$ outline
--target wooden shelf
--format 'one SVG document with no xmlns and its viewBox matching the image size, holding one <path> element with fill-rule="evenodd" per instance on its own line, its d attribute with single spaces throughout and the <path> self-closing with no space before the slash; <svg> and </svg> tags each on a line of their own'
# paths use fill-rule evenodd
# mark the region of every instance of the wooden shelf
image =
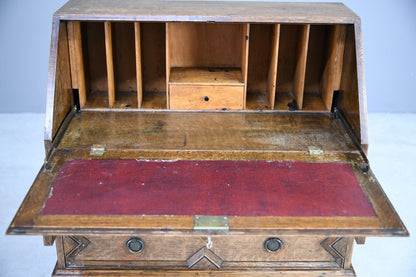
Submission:
<svg viewBox="0 0 416 277">
<path fill-rule="evenodd" d="M 127 109 L 136 108 L 138 107 L 137 100 L 137 93 L 134 91 L 124 92 L 126 91 L 118 91 L 116 95 L 115 101 L 113 107 L 114 108 L 119 108 L 123 109 L 125 108 Z"/>
<path fill-rule="evenodd" d="M 288 103 L 292 103 L 295 98 L 293 94 L 289 92 L 280 92 L 276 94 L 275 105 L 275 110 L 282 111 L 290 111 Z"/>
<path fill-rule="evenodd" d="M 143 96 L 142 109 L 166 109 L 166 104 L 167 102 L 166 97 L 166 93 L 163 91 L 148 91 L 150 92 L 145 91 L 144 93 L 143 91 Z"/>
<path fill-rule="evenodd" d="M 260 110 L 264 111 L 271 110 L 272 108 L 270 104 L 269 96 L 266 92 L 262 92 L 252 93 L 248 92 L 246 96 L 247 103 L 246 108 L 247 106 L 247 110 L 251 110 L 260 111 Z"/>
<path fill-rule="evenodd" d="M 109 104 L 108 99 L 108 92 L 106 91 L 90 91 L 87 96 L 86 101 L 83 107 L 81 107 L 87 109 L 91 109 L 98 108 L 96 109 L 108 108 Z"/>
<path fill-rule="evenodd" d="M 324 101 L 319 93 L 308 93 L 304 95 L 304 98 L 303 111 L 324 111 L 328 110 Z M 331 101 L 332 103 L 332 98 Z M 329 109 L 331 108 L 330 106 Z"/>
<path fill-rule="evenodd" d="M 320 111 L 327 111 L 324 101 L 319 93 L 308 93 L 304 95 L 303 104 L 303 108 L 296 111 L 300 112 L 305 111 L 303 112 Z M 294 95 L 291 92 L 281 93 L 276 94 L 275 110 L 280 111 L 290 111 L 292 110 L 288 107 L 294 105 L 292 104 L 295 99 Z"/>
<path fill-rule="evenodd" d="M 170 84 L 186 84 L 209 85 L 243 85 L 242 74 L 241 69 L 235 68 L 172 68 L 170 75 Z"/>
</svg>

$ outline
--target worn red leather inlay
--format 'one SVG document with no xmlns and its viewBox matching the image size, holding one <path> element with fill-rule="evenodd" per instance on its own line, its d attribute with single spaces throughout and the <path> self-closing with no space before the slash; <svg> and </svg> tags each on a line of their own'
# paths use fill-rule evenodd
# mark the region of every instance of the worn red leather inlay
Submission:
<svg viewBox="0 0 416 277">
<path fill-rule="evenodd" d="M 67 214 L 72 215 L 211 215 L 246 216 L 343 216 L 373 217 L 375 213 L 352 170 L 349 164 L 342 163 L 278 162 L 256 161 L 154 161 L 120 160 L 71 160 L 63 165 L 52 187 L 51 194 L 40 214 L 57 215 Z"/>
</svg>

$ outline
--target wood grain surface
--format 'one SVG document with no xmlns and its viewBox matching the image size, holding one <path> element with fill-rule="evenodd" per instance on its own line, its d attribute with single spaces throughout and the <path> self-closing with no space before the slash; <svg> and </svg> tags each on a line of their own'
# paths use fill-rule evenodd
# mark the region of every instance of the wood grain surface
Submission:
<svg viewBox="0 0 416 277">
<path fill-rule="evenodd" d="M 180 110 L 238 110 L 243 108 L 244 104 L 244 86 L 204 85 L 182 85 L 170 84 L 169 88 L 170 94 L 169 105 L 171 109 Z"/>
<path fill-rule="evenodd" d="M 50 193 L 51 185 L 64 161 L 72 159 L 90 158 L 89 151 L 92 144 L 101 142 L 98 135 L 109 126 L 102 128 L 99 124 L 112 124 L 111 133 L 102 133 L 109 150 L 99 159 L 122 158 L 137 158 L 148 153 L 147 159 L 154 159 L 163 155 L 172 159 L 184 158 L 225 159 L 235 158 L 240 159 L 254 159 L 263 158 L 320 161 L 328 160 L 345 161 L 358 166 L 354 171 L 363 189 L 377 214 L 376 218 L 314 217 L 310 218 L 294 217 L 231 217 L 229 222 L 231 231 L 242 232 L 281 232 L 287 234 L 301 234 L 305 232 L 309 234 L 347 234 L 352 236 L 405 235 L 409 234 L 405 228 L 371 172 L 366 174 L 359 170 L 359 165 L 363 162 L 351 144 L 346 144 L 343 154 L 338 152 L 342 147 L 336 144 L 329 145 L 323 150 L 328 154 L 320 158 L 312 157 L 307 151 L 300 148 L 298 143 L 283 143 L 289 149 L 282 149 L 271 143 L 267 148 L 258 142 L 245 145 L 247 141 L 237 135 L 232 126 L 240 128 L 245 125 L 240 122 L 248 122 L 249 130 L 257 134 L 261 130 L 269 134 L 270 127 L 278 128 L 275 135 L 286 133 L 280 128 L 285 128 L 292 133 L 288 138 L 296 138 L 296 133 L 302 130 L 300 139 L 305 140 L 305 130 L 310 130 L 311 139 L 304 144 L 308 146 L 315 135 L 314 128 L 320 134 L 324 131 L 323 126 L 328 126 L 328 132 L 339 132 L 343 137 L 341 141 L 348 140 L 338 120 L 326 115 L 319 114 L 314 116 L 303 114 L 276 114 L 206 113 L 148 113 L 149 117 L 139 118 L 146 114 L 130 113 L 82 113 L 78 114 L 71 122 L 59 148 L 51 157 L 49 161 L 53 166 L 50 172 L 42 169 L 10 227 L 8 233 L 44 234 L 49 235 L 68 233 L 73 234 L 87 234 L 96 230 L 103 232 L 128 232 L 132 230 L 163 231 L 191 231 L 193 227 L 193 217 L 93 216 L 60 216 L 38 215 Z M 188 139 L 185 149 L 179 150 L 177 142 L 183 147 L 183 136 L 179 136 L 179 141 L 165 139 L 170 136 L 163 135 L 163 141 L 157 142 L 158 135 L 170 129 L 175 131 L 184 130 L 184 126 L 191 126 L 195 124 L 188 132 L 194 128 L 197 140 Z M 211 133 L 215 138 L 225 130 L 230 130 L 236 140 L 226 143 L 227 139 L 219 137 L 222 144 L 216 143 L 217 148 L 207 144 L 207 135 Z M 137 141 L 143 141 L 144 137 L 139 134 L 148 134 L 152 138 L 151 143 L 140 147 L 131 145 L 133 138 L 126 138 L 126 134 L 142 137 Z M 201 136 L 200 125 L 195 114 L 217 126 Z M 279 123 L 279 118 L 294 125 L 270 124 L 272 122 Z M 219 130 L 216 122 L 219 118 L 222 126 Z M 123 118 L 130 121 L 127 125 L 122 124 Z M 261 141 L 267 141 L 262 134 Z M 230 116 L 228 120 L 224 120 L 224 116 Z M 78 132 L 86 126 L 82 134 Z M 225 155 L 223 148 L 229 149 Z M 132 121 L 132 115 L 138 116 Z M 263 151 L 272 152 L 264 155 Z M 95 124 L 89 125 L 92 119 Z M 254 151 L 258 146 L 260 151 Z M 106 114 L 107 120 L 102 119 Z M 272 116 L 275 120 L 269 121 Z"/>
<path fill-rule="evenodd" d="M 213 151 L 220 150 L 225 151 L 236 150 L 247 151 L 251 150 L 266 151 L 308 151 L 308 146 L 320 146 L 325 153 L 336 152 L 352 152 L 356 151 L 351 140 L 346 134 L 340 121 L 327 114 L 248 113 L 224 112 L 176 112 L 172 113 L 134 112 L 123 113 L 117 112 L 83 112 L 77 114 L 73 119 L 58 148 L 63 149 L 88 149 L 94 144 L 105 144 L 108 150 L 126 149 L 147 150 L 153 149 L 164 150 L 206 150 Z"/>
<path fill-rule="evenodd" d="M 281 22 L 318 23 L 324 21 L 330 23 L 354 23 L 360 18 L 344 5 L 340 3 L 315 3 L 261 2 L 234 2 L 218 1 L 214 2 L 208 1 L 195 1 L 191 3 L 188 1 L 180 1 L 166 2 L 162 0 L 156 1 L 147 0 L 137 1 L 132 0 L 120 1 L 104 0 L 106 1 L 90 0 L 85 1 L 77 0 L 72 0 L 65 5 L 55 13 L 55 17 L 63 19 L 82 19 L 101 20 L 106 19 L 140 21 L 195 21 L 208 22 L 212 21 L 235 22 Z"/>
</svg>

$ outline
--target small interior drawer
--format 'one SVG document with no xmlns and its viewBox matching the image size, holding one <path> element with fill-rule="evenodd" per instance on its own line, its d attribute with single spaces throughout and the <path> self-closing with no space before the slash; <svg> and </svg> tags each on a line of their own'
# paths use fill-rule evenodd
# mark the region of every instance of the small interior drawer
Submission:
<svg viewBox="0 0 416 277">
<path fill-rule="evenodd" d="M 170 92 L 170 109 L 187 110 L 221 110 L 225 109 L 230 110 L 234 110 L 243 109 L 244 101 L 244 86 L 242 85 L 229 86 L 217 85 L 174 85 L 170 84 L 169 88 Z"/>
</svg>

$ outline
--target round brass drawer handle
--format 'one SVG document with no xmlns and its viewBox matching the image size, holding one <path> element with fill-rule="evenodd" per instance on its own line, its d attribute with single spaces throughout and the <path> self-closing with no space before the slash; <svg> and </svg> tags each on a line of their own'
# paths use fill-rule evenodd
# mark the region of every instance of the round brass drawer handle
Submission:
<svg viewBox="0 0 416 277">
<path fill-rule="evenodd" d="M 264 243 L 264 247 L 267 252 L 272 253 L 277 253 L 282 249 L 283 245 L 283 243 L 281 239 L 277 238 L 268 238 Z"/>
<path fill-rule="evenodd" d="M 127 250 L 131 253 L 136 253 L 134 254 L 140 253 L 142 252 L 144 248 L 144 244 L 143 240 L 137 237 L 132 237 L 126 241 L 126 246 Z"/>
</svg>

